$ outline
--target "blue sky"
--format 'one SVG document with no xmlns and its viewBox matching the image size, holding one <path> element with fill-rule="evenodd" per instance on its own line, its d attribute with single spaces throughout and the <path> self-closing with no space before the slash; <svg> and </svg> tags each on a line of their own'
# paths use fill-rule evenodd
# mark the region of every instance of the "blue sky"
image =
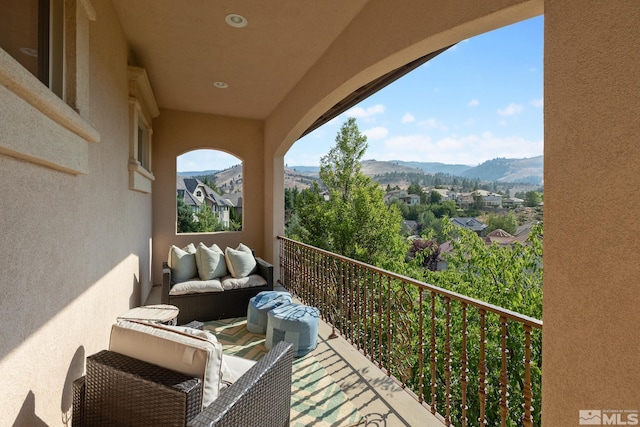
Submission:
<svg viewBox="0 0 640 427">
<path fill-rule="evenodd" d="M 320 128 L 296 142 L 285 156 L 287 166 L 318 166 L 320 158 L 335 144 L 335 138 L 340 127 L 348 117 L 356 117 L 360 132 L 367 136 L 368 148 L 364 159 L 415 161 L 475 165 L 497 157 L 516 158 L 534 157 L 543 154 L 543 17 L 541 16 L 463 41 L 447 51 L 375 94 Z M 237 159 L 229 155 L 193 152 L 178 158 L 178 171 L 219 169 L 238 163 Z"/>
</svg>

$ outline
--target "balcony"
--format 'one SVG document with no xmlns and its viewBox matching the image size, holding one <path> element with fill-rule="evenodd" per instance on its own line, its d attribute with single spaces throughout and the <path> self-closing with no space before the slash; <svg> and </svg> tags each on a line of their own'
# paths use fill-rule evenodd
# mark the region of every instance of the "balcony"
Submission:
<svg viewBox="0 0 640 427">
<path fill-rule="evenodd" d="M 398 409 L 395 413 L 380 412 L 398 417 L 398 426 L 404 417 L 418 416 L 420 426 L 427 419 L 447 425 L 540 425 L 541 355 L 542 321 L 445 290 L 279 236 L 280 244 L 280 283 L 304 302 L 319 308 L 325 324 L 316 355 L 321 361 L 326 351 L 327 369 L 355 401 L 361 399 L 360 392 L 375 395 L 376 404 Z M 402 402 L 406 412 L 384 399 L 387 395 Z M 377 415 L 360 403 L 360 408 L 369 421 Z M 403 390 L 406 396 L 398 397 L 398 390 Z M 415 404 L 405 403 L 409 396 Z M 333 362 L 340 366 L 332 370 Z M 346 354 L 353 362 L 347 363 Z M 358 375 L 371 372 L 372 376 Z"/>
</svg>

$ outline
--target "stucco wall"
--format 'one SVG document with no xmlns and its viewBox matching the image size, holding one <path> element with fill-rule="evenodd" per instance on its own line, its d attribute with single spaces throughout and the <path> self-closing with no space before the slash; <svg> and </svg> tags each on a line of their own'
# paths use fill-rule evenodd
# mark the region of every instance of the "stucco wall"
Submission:
<svg viewBox="0 0 640 427">
<path fill-rule="evenodd" d="M 75 175 L 0 154 L 0 172 L 4 193 L 0 201 L 0 233 L 2 237 L 0 248 L 0 377 L 0 425 L 30 426 L 63 425 L 69 420 L 71 405 L 71 381 L 83 373 L 85 357 L 107 347 L 110 328 L 117 316 L 141 301 L 141 294 L 149 290 L 151 231 L 151 195 L 128 190 L 128 143 L 127 48 L 110 1 L 94 1 L 97 19 L 90 23 L 89 92 L 89 111 L 82 111 L 100 134 L 100 142 L 88 144 L 88 170 L 86 175 Z M 22 126 L 25 144 L 44 144 L 51 135 L 65 135 L 60 126 L 46 117 Z M 1 86 L 0 101 L 3 111 L 32 108 Z M 9 137 L 16 122 L 0 120 L 0 138 Z"/>
<path fill-rule="evenodd" d="M 611 3 L 594 1 L 576 2 L 547 1 L 545 5 L 545 155 L 545 202 L 543 344 L 543 423 L 548 426 L 578 425 L 578 410 L 640 410 L 640 264 L 639 223 L 640 199 L 635 195 L 640 173 L 640 58 L 637 52 L 637 43 L 640 38 L 640 3 L 635 0 L 622 0 Z"/>
<path fill-rule="evenodd" d="M 264 210 L 263 123 L 259 121 L 168 110 L 161 110 L 161 114 L 154 122 L 153 158 L 155 178 L 153 185 L 153 280 L 157 285 L 162 283 L 162 262 L 167 260 L 169 247 L 174 244 L 183 247 L 192 242 L 197 245 L 200 241 L 210 246 L 215 243 L 223 249 L 228 246 L 235 247 L 241 242 L 256 250 L 256 254 L 270 261 L 274 259 L 265 258 L 263 244 Z M 224 151 L 237 157 L 243 162 L 243 219 L 242 230 L 237 232 L 197 233 L 176 233 L 176 160 L 178 155 L 197 149 L 215 149 Z M 212 164 L 210 169 L 215 169 L 216 165 Z"/>
</svg>

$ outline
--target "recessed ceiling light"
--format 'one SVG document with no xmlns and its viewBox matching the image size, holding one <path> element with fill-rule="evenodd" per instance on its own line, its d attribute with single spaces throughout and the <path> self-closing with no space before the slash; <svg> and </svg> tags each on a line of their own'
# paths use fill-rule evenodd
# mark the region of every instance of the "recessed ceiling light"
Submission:
<svg viewBox="0 0 640 427">
<path fill-rule="evenodd" d="M 229 25 L 235 28 L 243 28 L 247 26 L 248 22 L 246 18 L 238 14 L 228 14 L 225 18 L 225 22 Z"/>
<path fill-rule="evenodd" d="M 219 81 L 217 81 L 213 83 L 214 87 L 221 89 L 225 89 L 228 88 L 228 84 L 225 82 Z"/>
</svg>

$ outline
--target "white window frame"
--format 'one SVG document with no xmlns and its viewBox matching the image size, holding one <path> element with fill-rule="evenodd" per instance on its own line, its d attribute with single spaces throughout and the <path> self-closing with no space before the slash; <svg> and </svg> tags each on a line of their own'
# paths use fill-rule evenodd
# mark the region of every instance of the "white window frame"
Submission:
<svg viewBox="0 0 640 427">
<path fill-rule="evenodd" d="M 152 183 L 155 179 L 152 170 L 152 119 L 159 115 L 159 111 L 146 71 L 142 67 L 128 66 L 129 84 L 129 131 L 130 147 L 128 168 L 129 172 L 129 187 L 132 190 L 151 194 Z"/>
</svg>

